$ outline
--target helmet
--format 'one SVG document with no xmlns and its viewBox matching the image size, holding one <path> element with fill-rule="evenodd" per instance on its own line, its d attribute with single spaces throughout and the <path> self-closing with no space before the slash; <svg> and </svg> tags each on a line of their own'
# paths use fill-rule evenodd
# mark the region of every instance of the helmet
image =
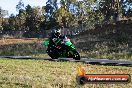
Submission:
<svg viewBox="0 0 132 88">
<path fill-rule="evenodd" d="M 52 29 L 52 33 L 57 37 L 61 35 L 61 29 L 60 28 L 56 28 L 56 27 Z"/>
</svg>

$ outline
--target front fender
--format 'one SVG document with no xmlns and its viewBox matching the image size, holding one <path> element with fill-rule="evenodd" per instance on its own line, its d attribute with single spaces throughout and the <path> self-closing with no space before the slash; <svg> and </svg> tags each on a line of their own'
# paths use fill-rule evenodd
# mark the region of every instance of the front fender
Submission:
<svg viewBox="0 0 132 88">
<path fill-rule="evenodd" d="M 42 44 L 46 46 L 50 45 L 49 44 L 49 39 L 47 39 L 43 41 Z"/>
</svg>

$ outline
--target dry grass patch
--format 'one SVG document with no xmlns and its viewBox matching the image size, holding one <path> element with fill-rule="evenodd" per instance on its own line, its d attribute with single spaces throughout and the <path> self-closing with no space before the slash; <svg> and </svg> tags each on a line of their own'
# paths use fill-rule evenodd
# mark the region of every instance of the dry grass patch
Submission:
<svg viewBox="0 0 132 88">
<path fill-rule="evenodd" d="M 4 39 L 0 39 L 0 45 L 7 45 L 14 44 L 27 43 L 33 43 L 38 41 L 38 39 L 36 38 L 31 38 L 19 39 L 6 39 L 2 38 Z"/>
<path fill-rule="evenodd" d="M 40 60 L 17 60 L 11 59 L 13 60 L 7 59 L 0 59 L 0 87 L 7 88 L 46 88 L 113 88 L 111 87 L 118 88 L 130 88 L 132 87 L 132 83 L 126 84 L 87 84 L 83 86 L 79 86 L 76 82 L 77 67 L 79 64 L 83 64 L 82 65 L 89 75 L 90 74 L 128 74 L 132 75 L 132 71 L 131 67 L 112 66 L 101 66 L 85 64 L 72 62 L 56 62 Z"/>
</svg>

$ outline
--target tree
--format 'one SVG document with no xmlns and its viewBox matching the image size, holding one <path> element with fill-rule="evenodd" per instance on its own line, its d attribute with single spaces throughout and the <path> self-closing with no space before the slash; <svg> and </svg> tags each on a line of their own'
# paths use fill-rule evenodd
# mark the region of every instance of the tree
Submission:
<svg viewBox="0 0 132 88">
<path fill-rule="evenodd" d="M 11 14 L 8 20 L 9 26 L 9 30 L 15 30 L 16 23 L 15 20 L 15 15 L 13 14 Z"/>
<path fill-rule="evenodd" d="M 109 21 L 111 17 L 112 16 L 113 16 L 113 20 L 118 21 L 120 17 L 126 16 L 128 14 L 127 11 L 130 12 L 128 11 L 132 12 L 130 11 L 132 10 L 127 10 L 130 6 L 130 9 L 131 9 L 132 4 L 131 0 L 99 0 L 101 1 L 95 0 L 99 3 L 98 8 L 98 10 L 102 13 L 105 19 L 103 20 L 108 21 Z"/>
<path fill-rule="evenodd" d="M 22 0 L 20 0 L 16 6 L 16 10 L 19 11 L 20 11 L 24 9 L 24 4 Z"/>
<path fill-rule="evenodd" d="M 3 18 L 8 15 L 8 11 L 7 10 L 3 10 L 0 6 L 0 33 L 2 33 L 4 31 L 2 30 L 6 28 L 2 25 L 6 25 L 3 23 L 8 23 L 5 21 L 7 20 Z"/>
<path fill-rule="evenodd" d="M 26 19 L 26 11 L 21 9 L 19 12 L 19 14 L 17 14 L 15 18 L 16 22 L 15 20 L 16 24 L 16 31 L 18 31 L 22 33 L 24 33 L 26 30 L 26 25 L 25 27 Z"/>
<path fill-rule="evenodd" d="M 131 13 L 132 15 L 132 1 L 130 0 L 123 0 L 122 3 L 123 3 L 122 8 L 122 12 L 123 16 L 130 17 L 132 17 Z"/>
<path fill-rule="evenodd" d="M 27 5 L 25 9 L 26 9 L 26 19 L 25 23 L 26 29 L 26 36 L 30 37 L 34 37 L 39 35 L 38 34 L 40 30 L 40 25 L 43 20 L 43 17 L 41 15 L 42 11 L 41 13 L 40 7 L 33 7 L 33 8 L 29 5 Z"/>
<path fill-rule="evenodd" d="M 54 14 L 57 10 L 58 9 L 57 0 L 49 0 L 46 2 L 45 11 L 47 13 L 46 17 L 47 15 L 48 19 L 49 21 L 49 18 L 54 18 Z"/>
</svg>

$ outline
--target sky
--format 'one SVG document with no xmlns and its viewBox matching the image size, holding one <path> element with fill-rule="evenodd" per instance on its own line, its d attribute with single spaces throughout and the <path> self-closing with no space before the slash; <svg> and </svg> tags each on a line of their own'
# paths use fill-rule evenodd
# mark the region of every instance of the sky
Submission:
<svg viewBox="0 0 132 88">
<path fill-rule="evenodd" d="M 6 17 L 8 17 L 13 13 L 15 15 L 19 13 L 16 11 L 16 6 L 20 0 L 0 0 L 0 8 L 1 6 L 3 10 L 8 10 L 8 14 L 10 14 Z M 40 6 L 41 7 L 46 5 L 46 2 L 49 0 L 22 0 L 24 4 L 24 7 L 28 5 L 28 4 L 33 7 L 34 6 Z M 59 1 L 61 0 L 57 0 L 57 3 L 61 2 Z M 77 0 L 80 1 L 84 1 L 82 0 Z"/>
<path fill-rule="evenodd" d="M 19 0 L 0 0 L 0 8 L 1 6 L 3 10 L 8 10 L 8 13 L 9 15 L 13 13 L 14 14 L 18 14 L 18 12 L 16 10 L 16 5 L 18 4 Z M 40 6 L 41 7 L 45 5 L 47 1 L 48 0 L 22 0 L 24 4 L 24 7 L 28 5 L 28 4 L 32 6 Z"/>
</svg>

